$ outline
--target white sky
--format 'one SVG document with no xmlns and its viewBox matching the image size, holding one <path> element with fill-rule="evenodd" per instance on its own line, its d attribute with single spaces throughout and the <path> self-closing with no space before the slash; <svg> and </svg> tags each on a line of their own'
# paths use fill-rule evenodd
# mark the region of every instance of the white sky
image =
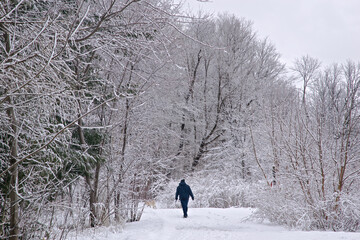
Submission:
<svg viewBox="0 0 360 240">
<path fill-rule="evenodd" d="M 185 0 L 184 8 L 190 7 L 192 11 L 202 10 L 216 14 L 220 12 L 226 12 L 253 21 L 253 28 L 261 38 L 267 37 L 276 47 L 282 57 L 282 61 L 288 66 L 292 64 L 295 59 L 308 54 L 312 57 L 319 59 L 324 65 L 328 65 L 332 63 L 344 63 L 349 59 L 360 63 L 360 0 L 211 0 L 211 2 L 203 3 L 196 0 Z"/>
</svg>

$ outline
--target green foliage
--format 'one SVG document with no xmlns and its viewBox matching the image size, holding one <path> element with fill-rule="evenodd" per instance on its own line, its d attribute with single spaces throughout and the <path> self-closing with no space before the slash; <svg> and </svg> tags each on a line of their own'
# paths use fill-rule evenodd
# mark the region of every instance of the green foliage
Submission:
<svg viewBox="0 0 360 240">
<path fill-rule="evenodd" d="M 36 13 L 41 13 L 39 12 L 45 11 L 49 8 L 49 4 L 51 4 L 51 2 L 49 1 L 26 1 L 18 7 L 18 14 L 28 14 L 31 12 L 34 17 L 36 16 Z M 19 3 L 14 3 L 14 6 L 18 4 Z"/>
<path fill-rule="evenodd" d="M 87 177 L 91 177 L 91 170 L 94 169 L 97 164 L 105 162 L 105 159 L 101 155 L 101 145 L 104 140 L 105 136 L 102 132 L 96 129 L 83 129 L 84 136 L 87 147 L 86 152 L 83 152 L 80 145 L 79 134 L 79 128 L 76 128 L 73 132 L 72 138 L 73 142 L 70 148 L 72 150 L 68 155 L 65 165 L 64 171 L 71 169 L 71 172 L 79 176 Z"/>
</svg>

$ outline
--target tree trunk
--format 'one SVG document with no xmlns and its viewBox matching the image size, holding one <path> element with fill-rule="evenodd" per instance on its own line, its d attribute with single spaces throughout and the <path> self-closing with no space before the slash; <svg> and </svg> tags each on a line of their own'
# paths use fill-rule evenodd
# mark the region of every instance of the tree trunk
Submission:
<svg viewBox="0 0 360 240">
<path fill-rule="evenodd" d="M 188 91 L 185 97 L 185 105 L 188 106 L 190 98 L 190 97 L 193 98 L 195 81 L 196 81 L 197 73 L 201 60 L 202 56 L 201 55 L 201 49 L 200 49 L 197 55 L 196 61 L 192 62 L 188 58 L 187 61 L 187 68 L 190 80 L 189 85 Z M 180 141 L 178 150 L 176 156 L 179 156 L 183 150 L 185 138 L 185 119 L 186 121 L 185 113 L 183 113 L 181 126 L 180 131 Z"/>
<path fill-rule="evenodd" d="M 213 126 L 209 133 L 205 133 L 203 137 L 196 155 L 194 156 L 193 161 L 191 166 L 191 170 L 194 171 L 196 167 L 197 167 L 199 163 L 201 158 L 206 151 L 206 147 L 211 143 L 218 139 L 220 136 L 220 134 L 214 137 L 213 136 L 216 132 L 218 128 L 218 125 L 220 117 L 220 113 L 222 102 L 222 98 L 221 100 L 222 94 L 222 89 L 221 91 L 222 83 L 222 79 L 220 75 L 218 85 L 217 101 L 216 118 Z M 206 127 L 210 126 L 207 122 Z M 212 137 L 214 138 L 210 140 L 211 136 Z"/>
<path fill-rule="evenodd" d="M 116 223 L 119 223 L 120 221 L 120 210 L 119 212 L 120 206 L 120 192 L 116 191 L 115 195 L 114 196 L 114 203 L 115 207 L 114 211 L 115 219 Z"/>
<path fill-rule="evenodd" d="M 96 199 L 96 193 L 93 187 L 92 186 L 90 176 L 86 176 L 85 181 L 86 179 L 86 182 L 89 187 L 89 197 L 90 213 L 90 225 L 91 227 L 95 227 L 96 225 L 96 211 L 95 207 Z"/>
<path fill-rule="evenodd" d="M 89 175 L 88 174 L 85 178 L 85 180 L 89 188 L 89 194 L 90 214 L 90 225 L 91 227 L 95 227 L 96 225 L 96 211 L 95 207 L 97 190 L 93 184 L 91 184 L 91 179 Z M 79 119 L 78 124 L 79 137 L 82 150 L 83 149 L 85 149 L 86 143 L 82 127 L 82 123 L 81 119 Z M 98 163 L 96 167 L 96 173 L 98 170 Z M 94 181 L 96 182 L 96 178 Z"/>
<path fill-rule="evenodd" d="M 18 167 L 17 165 L 11 170 L 10 191 L 10 235 L 10 240 L 18 240 L 19 234 L 19 198 L 17 194 L 18 180 Z M 10 142 L 11 147 L 10 166 L 16 163 L 16 161 L 18 154 L 18 145 L 17 138 L 18 132 L 15 115 L 13 107 L 9 107 L 7 110 L 7 114 L 11 122 L 11 126 L 13 131 Z M 10 96 L 8 99 L 10 105 L 12 104 Z"/>
<path fill-rule="evenodd" d="M 19 202 L 18 204 L 19 199 L 17 194 L 18 176 L 18 166 L 16 166 L 10 172 L 11 176 L 10 185 L 10 191 L 9 195 L 10 199 L 10 240 L 17 240 L 19 235 Z M 9 162 L 11 166 L 16 163 L 18 154 L 18 144 L 17 139 L 18 131 L 17 127 L 15 114 L 14 109 L 11 105 L 12 103 L 11 98 L 9 95 L 6 100 L 10 106 L 7 110 L 7 114 L 11 122 L 12 134 L 10 138 L 10 148 L 11 154 Z M 9 54 L 11 50 L 11 40 L 10 35 L 6 27 L 4 27 L 3 23 L 0 23 L 0 28 L 3 32 L 3 37 L 5 42 L 5 46 L 6 54 Z"/>
</svg>

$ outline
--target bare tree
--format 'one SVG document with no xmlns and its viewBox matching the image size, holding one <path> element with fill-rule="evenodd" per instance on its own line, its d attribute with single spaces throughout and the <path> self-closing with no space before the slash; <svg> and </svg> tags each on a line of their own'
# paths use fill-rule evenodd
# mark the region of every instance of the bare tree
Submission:
<svg viewBox="0 0 360 240">
<path fill-rule="evenodd" d="M 318 60 L 307 55 L 299 59 L 296 59 L 292 70 L 298 73 L 302 81 L 303 92 L 302 99 L 304 108 L 306 105 L 306 91 L 311 81 L 313 81 L 316 76 L 318 68 L 319 70 L 320 64 L 319 60 Z"/>
<path fill-rule="evenodd" d="M 353 140 L 358 134 L 358 115 L 357 108 L 358 100 L 356 96 L 358 89 L 358 65 L 349 62 L 342 67 L 334 65 L 320 72 L 318 76 L 312 79 L 312 86 L 305 103 L 303 97 L 293 97 L 291 108 L 285 103 L 278 105 L 277 116 L 272 120 L 271 141 L 277 150 L 273 153 L 278 162 L 277 180 L 281 186 L 275 189 L 272 198 L 276 198 L 278 202 L 282 202 L 282 209 L 264 204 L 264 209 L 270 213 L 274 221 L 283 221 L 283 219 L 277 219 L 276 215 L 283 211 L 287 212 L 286 217 L 288 224 L 301 226 L 307 229 L 320 229 L 343 230 L 358 229 L 359 225 L 355 220 L 357 212 L 353 207 L 357 206 L 358 202 L 349 199 L 355 199 L 359 194 L 351 187 L 357 181 L 353 178 L 359 174 L 359 167 L 356 163 L 357 159 L 356 155 L 359 148 Z M 345 207 L 349 201 L 353 203 L 352 207 Z M 307 221 L 302 217 L 307 215 Z M 297 208 L 300 201 L 302 206 Z M 304 112 L 304 103 L 307 110 Z M 287 109 L 284 113 L 281 108 Z"/>
</svg>

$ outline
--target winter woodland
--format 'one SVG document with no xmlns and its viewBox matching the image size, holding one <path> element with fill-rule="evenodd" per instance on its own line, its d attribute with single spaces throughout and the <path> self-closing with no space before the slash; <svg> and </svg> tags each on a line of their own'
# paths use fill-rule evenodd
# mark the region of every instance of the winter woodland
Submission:
<svg viewBox="0 0 360 240">
<path fill-rule="evenodd" d="M 200 13 L 195 16 L 183 12 L 180 4 L 172 0 L 3 0 L 0 6 L 0 239 L 65 239 L 69 231 L 135 221 L 139 221 L 146 202 L 155 199 L 166 207 L 173 207 L 175 188 L 181 178 L 186 178 L 195 193 L 194 207 L 255 207 L 257 218 L 268 219 L 275 223 L 306 230 L 359 231 L 360 227 L 360 111 L 360 64 L 352 61 L 325 66 L 310 56 L 299 56 L 291 67 L 286 68 L 279 60 L 280 55 L 268 39 L 259 39 L 250 21 L 225 14 L 215 17 Z M 301 88 L 296 87 L 294 82 L 301 83 Z"/>
</svg>

